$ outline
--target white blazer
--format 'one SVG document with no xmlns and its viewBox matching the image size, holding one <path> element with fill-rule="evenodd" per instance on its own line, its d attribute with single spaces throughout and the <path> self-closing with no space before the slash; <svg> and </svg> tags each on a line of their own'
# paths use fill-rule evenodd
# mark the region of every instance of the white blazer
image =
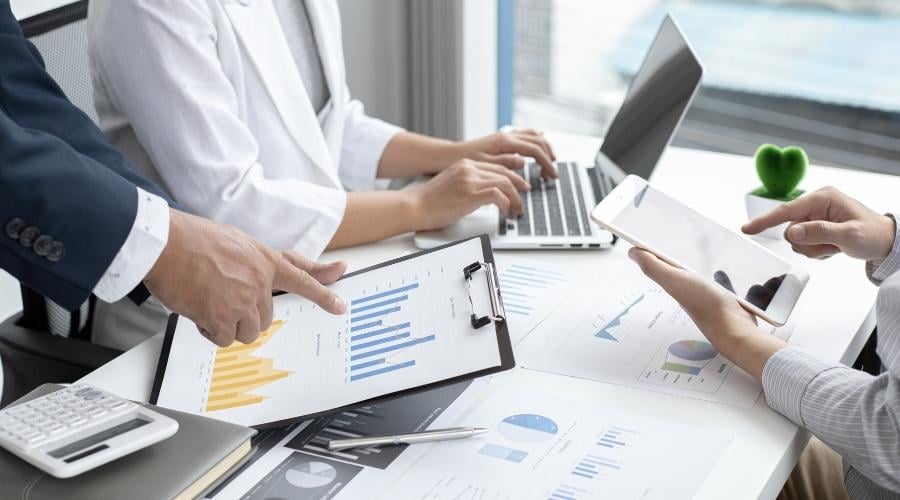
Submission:
<svg viewBox="0 0 900 500">
<path fill-rule="evenodd" d="M 346 208 L 346 190 L 372 190 L 384 146 L 401 129 L 365 115 L 361 104 L 351 99 L 346 84 L 339 9 L 335 0 L 307 0 L 307 7 L 332 100 L 317 117 L 299 74 L 271 0 L 91 0 L 88 27 L 96 105 L 104 133 L 146 175 L 159 183 L 188 211 L 236 226 L 273 248 L 292 249 L 316 259 L 335 234 Z"/>
</svg>

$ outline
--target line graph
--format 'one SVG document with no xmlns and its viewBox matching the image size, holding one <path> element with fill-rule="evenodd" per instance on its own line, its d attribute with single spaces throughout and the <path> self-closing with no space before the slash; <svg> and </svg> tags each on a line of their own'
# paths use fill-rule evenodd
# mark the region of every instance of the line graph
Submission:
<svg viewBox="0 0 900 500">
<path fill-rule="evenodd" d="M 599 330 L 594 336 L 603 339 L 618 342 L 619 340 L 613 334 L 617 327 L 621 326 L 623 320 L 626 315 L 645 298 L 645 294 L 642 293 L 621 312 L 610 320 L 599 329 Z"/>
</svg>

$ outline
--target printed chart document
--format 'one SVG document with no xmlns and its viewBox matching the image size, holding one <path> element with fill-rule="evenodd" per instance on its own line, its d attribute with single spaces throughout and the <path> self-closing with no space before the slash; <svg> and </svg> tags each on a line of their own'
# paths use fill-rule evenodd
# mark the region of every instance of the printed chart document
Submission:
<svg viewBox="0 0 900 500">
<path fill-rule="evenodd" d="M 582 404 L 524 389 L 508 389 L 495 391 L 461 421 L 460 425 L 490 427 L 494 432 L 486 437 L 444 442 L 434 446 L 379 499 L 416 498 L 433 500 L 468 499 L 552 499 L 556 500 L 607 499 L 677 500 L 690 498 L 705 479 L 731 441 L 730 436 L 608 410 L 606 406 Z"/>
<path fill-rule="evenodd" d="M 574 295 L 572 300 L 543 323 L 551 333 L 541 348 L 523 364 L 527 368 L 646 389 L 749 408 L 754 405 L 761 392 L 761 385 L 747 373 L 719 354 L 676 302 L 654 283 L 644 276 L 637 267 L 628 262 L 607 274 L 591 280 Z M 790 331 L 787 327 L 775 332 L 782 338 Z"/>
<path fill-rule="evenodd" d="M 548 264 L 540 260 L 512 257 L 507 254 L 495 254 L 497 272 L 513 345 L 517 344 L 523 339 L 585 281 L 593 273 L 587 273 L 572 266 L 563 266 Z"/>
<path fill-rule="evenodd" d="M 514 365 L 506 326 L 502 322 L 475 329 L 471 321 L 472 308 L 462 269 L 476 262 L 492 259 L 487 237 L 473 239 L 407 257 L 352 274 L 330 286 L 348 303 L 348 314 L 334 317 L 298 295 L 281 295 L 274 298 L 274 322 L 254 343 L 218 348 L 199 334 L 196 325 L 182 318 L 167 333 L 154 390 L 157 405 L 246 425 L 284 423 L 302 416 L 310 416 L 389 395 L 398 396 L 406 390 L 428 388 L 431 384 L 458 381 L 507 369 Z M 478 315 L 489 314 L 491 308 L 484 270 L 473 275 L 472 298 Z"/>
<path fill-rule="evenodd" d="M 384 402 L 351 409 L 334 415 L 287 426 L 262 430 L 252 441 L 258 451 L 243 468 L 207 496 L 214 500 L 240 498 L 249 500 L 279 498 L 298 500 L 370 498 L 390 485 L 426 451 L 429 447 L 402 445 L 348 450 L 337 452 L 326 451 L 326 442 L 332 439 L 413 432 L 451 426 L 487 387 L 487 378 L 458 383 Z"/>
</svg>

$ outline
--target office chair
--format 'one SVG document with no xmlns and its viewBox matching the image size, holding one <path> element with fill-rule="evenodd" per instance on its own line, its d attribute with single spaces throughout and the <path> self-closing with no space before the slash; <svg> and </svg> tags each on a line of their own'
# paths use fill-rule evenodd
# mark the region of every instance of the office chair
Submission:
<svg viewBox="0 0 900 500">
<path fill-rule="evenodd" d="M 3 366 L 1 407 L 25 394 L 35 387 L 47 382 L 73 382 L 119 355 L 120 351 L 89 343 L 94 300 L 90 300 L 72 314 L 27 287 L 22 286 L 23 311 L 0 323 L 0 356 Z M 71 101 L 97 122 L 88 58 L 86 24 L 88 1 L 82 0 L 20 21 L 24 33 L 36 46 L 44 59 L 48 71 Z"/>
</svg>

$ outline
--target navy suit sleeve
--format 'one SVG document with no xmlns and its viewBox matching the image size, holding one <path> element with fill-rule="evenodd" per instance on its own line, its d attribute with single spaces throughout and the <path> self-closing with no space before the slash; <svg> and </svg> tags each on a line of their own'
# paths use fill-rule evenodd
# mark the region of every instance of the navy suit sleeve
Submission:
<svg viewBox="0 0 900 500">
<path fill-rule="evenodd" d="M 102 134 L 87 116 L 70 103 L 46 71 L 37 50 L 23 37 L 6 1 L 0 1 L 0 228 L 0 266 L 22 282 L 65 307 L 73 309 L 87 298 L 120 249 L 131 229 L 137 209 L 137 186 L 168 199 L 160 189 L 133 171 L 125 158 L 107 143 Z M 55 255 L 49 258 L 44 245 L 38 248 L 35 231 L 46 237 L 42 243 L 57 242 Z M 29 238 L 20 237 L 30 227 Z"/>
<path fill-rule="evenodd" d="M 144 190 L 162 197 L 174 206 L 170 196 L 153 183 L 136 172 L 124 156 L 108 142 L 102 133 L 89 117 L 69 101 L 57 84 L 46 71 L 43 60 L 34 45 L 24 37 L 18 24 L 10 10 L 8 0 L 0 0 L 0 84 L 0 99 L 8 116 L 20 126 L 42 131 L 55 136 L 80 153 L 97 161 Z"/>
</svg>

